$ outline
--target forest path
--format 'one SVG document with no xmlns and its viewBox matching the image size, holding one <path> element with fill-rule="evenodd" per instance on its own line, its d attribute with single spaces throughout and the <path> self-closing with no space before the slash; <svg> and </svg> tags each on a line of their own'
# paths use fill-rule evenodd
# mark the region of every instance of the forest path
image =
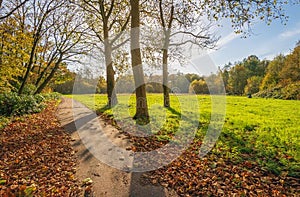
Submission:
<svg viewBox="0 0 300 197">
<path fill-rule="evenodd" d="M 78 165 L 76 173 L 77 178 L 81 181 L 87 178 L 91 178 L 93 182 L 92 189 L 95 197 L 125 197 L 129 196 L 133 197 L 144 196 L 142 197 L 152 196 L 150 197 L 178 196 L 174 191 L 169 191 L 161 186 L 155 186 L 145 181 L 142 177 L 143 173 L 127 172 L 117 169 L 103 163 L 92 154 L 90 150 L 101 147 L 106 146 L 107 142 L 99 143 L 100 147 L 91 147 L 86 140 L 89 140 L 98 135 L 96 127 L 100 126 L 101 130 L 110 141 L 114 144 L 124 150 L 130 146 L 130 142 L 126 139 L 124 135 L 120 134 L 118 130 L 112 126 L 108 124 L 101 118 L 95 115 L 95 113 L 80 103 L 69 98 L 62 98 L 62 101 L 58 107 L 57 116 L 61 124 L 72 137 L 72 145 L 78 158 Z M 106 157 L 110 157 L 110 152 L 104 153 Z M 124 161 L 124 158 L 119 158 L 120 162 Z"/>
</svg>

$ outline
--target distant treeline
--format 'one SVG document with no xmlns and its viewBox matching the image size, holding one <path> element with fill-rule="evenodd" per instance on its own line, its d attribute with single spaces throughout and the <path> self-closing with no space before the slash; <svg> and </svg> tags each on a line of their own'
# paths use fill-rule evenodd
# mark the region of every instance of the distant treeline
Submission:
<svg viewBox="0 0 300 197">
<path fill-rule="evenodd" d="M 253 94 L 256 96 L 270 98 L 293 99 L 300 100 L 300 42 L 298 42 L 295 47 L 291 53 L 285 56 L 281 54 L 277 56 L 271 61 L 267 60 L 260 60 L 255 56 L 250 56 L 242 61 L 234 64 L 235 65 L 230 64 L 226 65 L 223 69 L 218 72 L 221 74 L 228 94 L 237 95 Z"/>
<path fill-rule="evenodd" d="M 168 86 L 171 90 L 171 92 L 182 93 L 211 94 L 218 94 L 226 92 L 229 95 L 241 95 L 254 94 L 254 96 L 273 98 L 290 99 L 300 99 L 300 48 L 299 43 L 297 45 L 291 53 L 285 56 L 281 55 L 276 56 L 273 60 L 260 60 L 257 56 L 252 55 L 234 64 L 230 63 L 219 69 L 217 73 L 206 76 L 201 76 L 195 73 L 183 74 L 184 73 L 170 74 L 169 77 Z M 72 80 L 54 86 L 54 90 L 63 93 L 71 93 L 74 91 L 78 93 L 106 93 L 106 82 L 105 78 L 101 76 L 99 79 L 91 79 L 77 73 L 77 80 L 81 83 L 76 83 L 75 89 L 74 87 L 75 73 Z M 115 89 L 117 93 L 133 93 L 135 89 L 133 75 L 127 75 L 118 76 Z M 146 86 L 147 93 L 162 93 L 163 91 L 161 75 L 151 75 L 145 76 Z"/>
</svg>

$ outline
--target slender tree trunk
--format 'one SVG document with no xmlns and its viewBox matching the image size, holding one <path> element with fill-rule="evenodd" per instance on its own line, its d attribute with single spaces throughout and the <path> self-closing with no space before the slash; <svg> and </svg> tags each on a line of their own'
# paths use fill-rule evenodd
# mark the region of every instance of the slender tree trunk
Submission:
<svg viewBox="0 0 300 197">
<path fill-rule="evenodd" d="M 35 50 L 37 46 L 38 40 L 35 40 L 32 48 L 29 61 L 27 65 L 26 64 L 26 68 L 27 66 L 25 74 L 22 80 L 22 83 L 19 89 L 18 93 L 19 95 L 22 94 L 28 78 L 29 78 L 30 73 L 32 65 L 33 65 L 35 53 Z"/>
<path fill-rule="evenodd" d="M 45 74 L 46 70 L 45 68 L 39 75 L 39 76 L 35 84 L 36 88 L 38 86 Z"/>
<path fill-rule="evenodd" d="M 1 43 L 0 58 L 0 65 L 2 65 L 3 61 L 2 62 L 3 57 L 4 47 L 4 36 L 2 36 L 1 39 L 2 40 Z"/>
<path fill-rule="evenodd" d="M 164 30 L 164 36 L 165 42 L 164 40 L 163 57 L 163 84 L 164 102 L 164 107 L 170 107 L 170 98 L 169 94 L 168 79 L 168 51 L 170 40 L 170 35 L 171 31 L 169 28 L 168 30 Z"/>
<path fill-rule="evenodd" d="M 42 72 L 39 71 L 38 74 L 39 72 L 39 76 L 35 84 L 36 87 L 38 87 L 41 81 L 45 75 L 47 70 L 49 69 L 54 60 L 52 57 L 51 59 L 47 64 L 45 68 L 44 68 Z M 41 69 L 40 67 L 39 70 Z"/>
<path fill-rule="evenodd" d="M 109 18 L 105 16 L 105 14 L 104 10 L 102 10 L 103 18 L 103 23 L 104 43 L 104 47 L 105 59 L 106 67 L 107 87 L 107 92 L 108 102 L 108 106 L 111 107 L 115 106 L 118 102 L 117 98 L 116 93 L 114 90 L 115 85 L 115 81 L 114 77 L 115 73 L 113 68 L 112 53 L 112 45 L 109 40 L 109 31 L 108 22 Z"/>
<path fill-rule="evenodd" d="M 163 49 L 163 86 L 164 102 L 164 107 L 170 107 L 170 98 L 169 94 L 168 79 L 168 49 Z"/>
<path fill-rule="evenodd" d="M 37 33 L 34 36 L 33 45 L 30 54 L 30 58 L 28 63 L 27 66 L 26 72 L 23 78 L 23 80 L 20 88 L 19 89 L 18 93 L 19 95 L 22 94 L 28 78 L 29 78 L 30 72 L 32 68 L 32 66 L 34 62 L 34 58 L 36 53 L 36 49 L 38 46 L 38 45 L 40 38 L 40 34 L 42 30 L 42 25 L 44 22 L 46 18 L 46 14 L 45 14 L 42 19 L 42 20 L 39 25 L 37 29 Z"/>
<path fill-rule="evenodd" d="M 62 61 L 62 55 L 61 55 L 58 60 L 55 64 L 53 68 L 48 76 L 43 82 L 37 89 L 34 94 L 38 94 L 42 92 L 42 91 L 47 85 L 54 76 L 55 73 L 59 67 L 59 66 Z"/>
<path fill-rule="evenodd" d="M 107 39 L 105 42 L 105 58 L 106 66 L 107 84 L 107 90 L 108 102 L 108 106 L 111 107 L 115 106 L 118 102 L 117 98 L 116 93 L 114 90 L 115 85 L 115 81 L 114 77 L 115 73 L 113 68 L 112 55 L 112 48 L 110 42 L 109 44 Z"/>
<path fill-rule="evenodd" d="M 140 17 L 139 0 L 130 0 L 131 8 L 131 46 L 132 66 L 134 78 L 136 89 L 136 113 L 134 117 L 134 119 L 139 119 L 143 121 L 144 123 L 148 123 L 149 121 L 148 105 L 147 104 L 146 92 L 142 62 L 140 48 Z"/>
<path fill-rule="evenodd" d="M 164 103 L 164 107 L 170 107 L 170 100 L 168 82 L 168 52 L 170 41 L 171 31 L 172 23 L 174 19 L 174 9 L 173 0 L 172 3 L 169 19 L 168 24 L 165 23 L 167 22 L 165 19 L 163 7 L 163 1 L 161 0 L 159 2 L 160 18 L 164 32 L 164 37 L 163 56 L 163 87 Z"/>
</svg>

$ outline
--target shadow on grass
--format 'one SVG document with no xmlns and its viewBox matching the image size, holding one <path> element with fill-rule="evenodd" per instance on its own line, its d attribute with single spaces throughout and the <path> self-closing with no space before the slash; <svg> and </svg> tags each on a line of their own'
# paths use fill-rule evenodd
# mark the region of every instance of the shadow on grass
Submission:
<svg viewBox="0 0 300 197">
<path fill-rule="evenodd" d="M 180 117 L 182 116 L 181 112 L 179 112 L 175 109 L 171 107 L 167 107 L 166 109 L 171 112 L 171 113 L 176 115 Z"/>
<path fill-rule="evenodd" d="M 102 107 L 101 108 L 96 110 L 97 114 L 100 113 L 104 113 L 112 109 L 112 107 L 108 105 L 106 105 Z"/>
</svg>

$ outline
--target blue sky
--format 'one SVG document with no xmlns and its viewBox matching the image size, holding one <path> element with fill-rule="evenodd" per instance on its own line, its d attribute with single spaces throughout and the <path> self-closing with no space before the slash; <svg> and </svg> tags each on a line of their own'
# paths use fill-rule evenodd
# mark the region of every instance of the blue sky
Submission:
<svg viewBox="0 0 300 197">
<path fill-rule="evenodd" d="M 290 4 L 285 7 L 286 14 L 290 17 L 285 26 L 283 25 L 280 20 L 275 20 L 269 26 L 263 21 L 257 21 L 252 27 L 252 34 L 246 38 L 241 38 L 241 36 L 234 33 L 229 21 L 224 20 L 219 23 L 223 26 L 217 28 L 217 35 L 221 37 L 218 43 L 217 50 L 208 51 L 208 55 L 202 56 L 193 60 L 194 65 L 185 67 L 184 68 L 176 66 L 178 70 L 185 73 L 192 72 L 206 75 L 216 71 L 217 66 L 222 67 L 229 62 L 233 63 L 242 60 L 250 55 L 255 55 L 262 59 L 272 60 L 277 54 L 289 54 L 294 47 L 297 41 L 300 40 L 300 5 L 290 5 Z"/>
<path fill-rule="evenodd" d="M 169 67 L 169 73 L 175 73 L 179 71 L 185 73 L 196 73 L 202 75 L 206 75 L 217 71 L 217 67 L 222 67 L 229 62 L 233 63 L 242 60 L 250 55 L 257 55 L 261 60 L 264 59 L 272 60 L 276 55 L 283 54 L 289 54 L 294 47 L 297 41 L 300 40 L 300 4 L 294 5 L 289 4 L 285 8 L 285 13 L 290 17 L 285 26 L 282 24 L 280 20 L 275 20 L 269 26 L 263 21 L 257 21 L 252 27 L 253 34 L 246 38 L 241 38 L 241 35 L 234 34 L 230 21 L 223 20 L 219 22 L 222 26 L 216 29 L 216 35 L 221 37 L 218 43 L 217 50 L 205 51 L 209 54 L 199 56 L 197 55 L 192 57 L 198 57 L 191 60 L 192 65 L 181 66 L 176 63 Z M 160 71 L 152 71 L 155 72 L 160 73 Z"/>
<path fill-rule="evenodd" d="M 210 56 L 217 66 L 224 66 L 226 63 L 238 61 L 250 55 L 257 55 L 261 59 L 271 59 L 275 56 L 281 53 L 286 54 L 290 52 L 294 48 L 297 41 L 300 40 L 300 5 L 288 5 L 286 8 L 286 14 L 290 17 L 285 26 L 278 20 L 272 22 L 269 26 L 265 23 L 263 21 L 259 21 L 252 27 L 253 33 L 250 37 L 246 38 L 241 38 L 240 36 L 233 33 L 229 22 L 224 22 L 222 27 L 219 30 L 222 37 L 219 41 L 219 50 L 210 53 Z"/>
</svg>

